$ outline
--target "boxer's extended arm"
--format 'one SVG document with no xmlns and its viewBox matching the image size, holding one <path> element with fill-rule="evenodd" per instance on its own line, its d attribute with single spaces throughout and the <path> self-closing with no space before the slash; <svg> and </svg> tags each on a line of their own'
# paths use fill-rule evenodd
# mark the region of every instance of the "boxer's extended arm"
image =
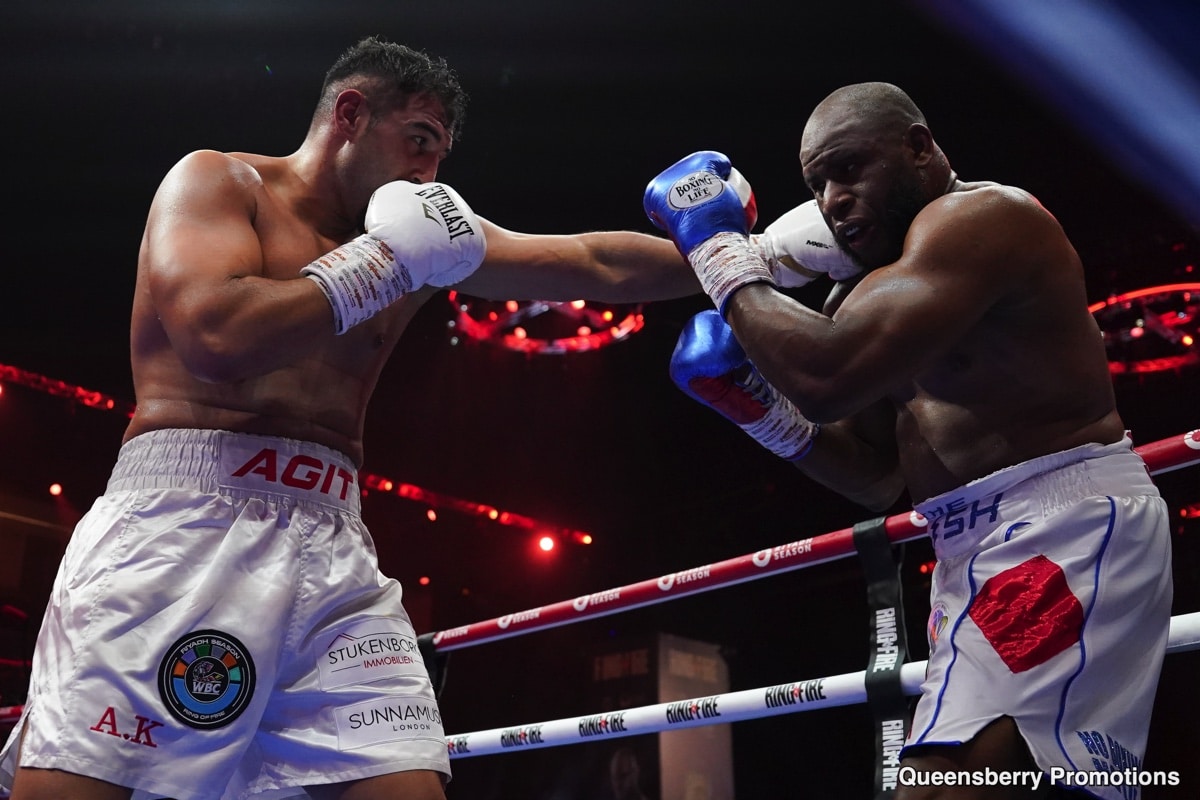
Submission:
<svg viewBox="0 0 1200 800">
<path fill-rule="evenodd" d="M 581 299 L 615 303 L 630 303 L 672 299 L 700 294 L 701 289 L 695 275 L 671 242 L 659 237 L 630 231 L 593 232 L 570 235 L 546 235 L 522 233 L 507 230 L 485 220 L 483 224 L 488 243 L 487 254 L 481 267 L 469 277 L 454 286 L 457 290 L 474 296 L 496 300 L 527 299 L 566 301 Z"/>
<path fill-rule="evenodd" d="M 591 300 L 628 303 L 672 299 L 699 294 L 702 288 L 695 274 L 674 244 L 658 237 L 627 231 L 594 232 L 571 235 L 535 235 L 510 231 L 484 221 L 488 242 L 488 254 L 481 269 L 455 287 L 469 294 L 492 299 Z M 758 216 L 751 187 L 733 170 L 728 179 L 740 207 L 739 216 L 749 230 Z"/>
<path fill-rule="evenodd" d="M 187 156 L 166 175 L 149 211 L 141 261 L 156 311 L 176 353 L 190 373 L 202 381 L 225 382 L 266 373 L 300 360 L 317 341 L 330 336 L 330 305 L 316 284 L 309 280 L 282 281 L 265 278 L 261 243 L 252 223 L 260 180 L 254 169 L 224 154 L 205 150 Z"/>
</svg>

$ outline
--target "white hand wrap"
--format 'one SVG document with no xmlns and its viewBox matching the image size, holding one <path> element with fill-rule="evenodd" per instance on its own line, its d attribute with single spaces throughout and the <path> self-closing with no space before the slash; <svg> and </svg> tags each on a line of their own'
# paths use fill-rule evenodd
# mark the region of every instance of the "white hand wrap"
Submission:
<svg viewBox="0 0 1200 800">
<path fill-rule="evenodd" d="M 838 244 L 816 205 L 816 200 L 811 200 L 786 213 L 766 228 L 763 233 L 751 237 L 751 242 L 761 257 L 766 261 L 777 284 L 782 287 L 801 287 L 825 273 L 838 282 L 861 274 L 862 268 Z"/>
<path fill-rule="evenodd" d="M 724 316 L 727 303 L 734 292 L 749 283 L 766 282 L 774 285 L 773 276 L 767 264 L 751 244 L 746 235 L 730 232 L 721 232 L 695 246 L 688 255 L 688 260 L 699 278 L 703 288 L 713 300 L 719 312 Z"/>
<path fill-rule="evenodd" d="M 394 259 L 391 249 L 382 241 L 368 234 L 364 234 L 328 253 L 302 269 L 302 274 L 315 281 L 324 293 L 333 310 L 336 334 L 341 335 L 351 328 L 372 317 L 405 294 L 414 290 L 412 278 L 405 266 Z"/>
<path fill-rule="evenodd" d="M 763 379 L 756 369 L 751 371 L 751 380 L 760 384 L 759 386 L 748 386 L 746 391 L 769 398 L 762 402 L 767 411 L 759 420 L 738 426 L 769 451 L 789 461 L 799 460 L 808 453 L 821 426 L 805 418 L 791 402 Z"/>
</svg>

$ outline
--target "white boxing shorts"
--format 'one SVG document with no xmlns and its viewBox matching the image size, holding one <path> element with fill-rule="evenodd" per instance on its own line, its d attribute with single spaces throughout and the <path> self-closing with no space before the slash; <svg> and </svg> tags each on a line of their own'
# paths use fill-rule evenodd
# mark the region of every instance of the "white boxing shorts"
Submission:
<svg viewBox="0 0 1200 800">
<path fill-rule="evenodd" d="M 1167 642 L 1172 598 L 1171 548 L 1167 509 L 1127 436 L 1112 445 L 1091 444 L 1040 457 L 997 472 L 919 504 L 916 508 L 927 520 L 938 561 L 934 572 L 928 628 L 931 654 L 906 749 L 921 745 L 957 745 L 972 739 L 985 725 L 1003 715 L 1013 718 L 1038 767 L 1062 784 L 1110 800 L 1133 800 L 1139 790 L 1119 773 L 1141 768 L 1156 688 Z"/>
<path fill-rule="evenodd" d="M 301 786 L 349 781 L 397 771 L 434 770 L 449 780 L 449 757 L 438 707 L 397 582 L 380 574 L 374 547 L 360 516 L 357 470 L 343 454 L 318 445 L 284 439 L 206 430 L 163 430 L 137 436 L 122 447 L 107 488 L 78 525 L 65 553 L 37 643 L 29 696 L 23 715 L 0 756 L 0 784 L 11 786 L 20 738 L 20 766 L 64 770 L 135 788 L 134 800 L 167 796 L 181 800 L 305 797 Z"/>
</svg>

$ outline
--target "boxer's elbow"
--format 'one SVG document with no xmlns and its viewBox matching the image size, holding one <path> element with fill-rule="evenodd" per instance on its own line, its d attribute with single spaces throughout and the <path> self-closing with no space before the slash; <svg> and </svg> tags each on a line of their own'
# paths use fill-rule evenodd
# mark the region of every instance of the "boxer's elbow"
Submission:
<svg viewBox="0 0 1200 800">
<path fill-rule="evenodd" d="M 823 425 L 831 424 L 850 416 L 860 409 L 866 403 L 856 404 L 856 398 L 842 390 L 838 384 L 836 376 L 821 376 L 803 375 L 800 379 L 791 381 L 783 392 L 801 412 L 806 418 L 815 423 Z"/>
<path fill-rule="evenodd" d="M 270 368 L 269 361 L 261 352 L 262 338 L 236 330 L 235 326 L 195 316 L 169 334 L 173 349 L 183 366 L 192 377 L 204 383 L 221 384 L 233 383 L 264 372 Z"/>
<path fill-rule="evenodd" d="M 195 336 L 187 346 L 174 348 L 188 374 L 203 383 L 220 384 L 233 383 L 248 377 L 247 371 L 237 353 L 220 340 L 197 341 Z"/>
</svg>

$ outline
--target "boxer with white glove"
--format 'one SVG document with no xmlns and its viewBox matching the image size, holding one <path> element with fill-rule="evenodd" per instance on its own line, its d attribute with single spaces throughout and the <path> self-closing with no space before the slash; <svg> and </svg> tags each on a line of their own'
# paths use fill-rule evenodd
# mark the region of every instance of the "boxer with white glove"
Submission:
<svg viewBox="0 0 1200 800">
<path fill-rule="evenodd" d="M 406 294 L 427 285 L 448 286 L 469 277 L 483 261 L 487 245 L 481 223 L 457 192 L 443 183 L 416 184 L 397 180 L 377 189 L 369 200 L 364 227 L 366 232 L 304 267 L 300 273 L 318 283 L 334 311 L 335 331 L 339 335 L 370 318 Z"/>
<path fill-rule="evenodd" d="M 716 310 L 707 310 L 691 318 L 680 335 L 670 361 L 670 376 L 677 386 L 694 399 L 714 409 L 736 424 L 765 448 L 786 460 L 795 461 L 808 454 L 820 426 L 806 419 L 793 404 L 766 381 L 750 361 L 728 325 Z"/>
<path fill-rule="evenodd" d="M 723 154 L 712 151 L 700 151 L 682 159 L 661 173 L 649 183 L 644 194 L 644 210 L 655 225 L 665 230 L 697 274 L 703 287 L 723 314 L 729 299 L 740 287 L 754 282 L 774 283 L 769 266 L 750 244 L 748 234 L 754 221 L 752 217 L 753 199 L 744 199 L 748 188 Z"/>
<path fill-rule="evenodd" d="M 777 284 L 782 287 L 791 288 L 804 286 L 822 274 L 828 274 L 834 281 L 843 281 L 862 273 L 862 267 L 845 251 L 839 246 L 819 210 L 815 200 L 810 200 L 786 213 L 766 228 L 762 234 L 751 235 L 750 242 L 766 262 Z"/>
</svg>

